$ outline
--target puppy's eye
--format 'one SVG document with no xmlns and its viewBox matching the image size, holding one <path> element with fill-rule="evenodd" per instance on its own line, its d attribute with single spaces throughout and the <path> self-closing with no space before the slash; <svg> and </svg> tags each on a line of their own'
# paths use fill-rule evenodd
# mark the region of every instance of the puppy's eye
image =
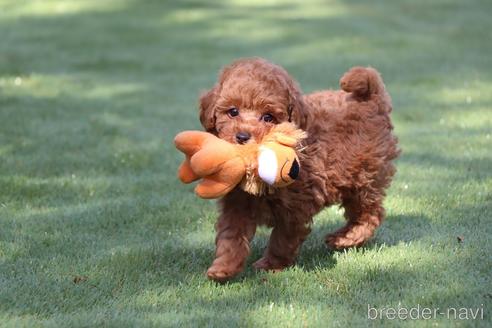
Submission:
<svg viewBox="0 0 492 328">
<path fill-rule="evenodd" d="M 239 115 L 239 110 L 237 108 L 233 107 L 234 108 L 230 108 L 227 113 L 229 113 L 227 114 L 231 117 L 235 117 Z"/>
<path fill-rule="evenodd" d="M 269 122 L 270 123 L 275 121 L 275 119 L 273 115 L 268 113 L 263 115 L 262 114 L 261 120 L 265 122 Z"/>
</svg>

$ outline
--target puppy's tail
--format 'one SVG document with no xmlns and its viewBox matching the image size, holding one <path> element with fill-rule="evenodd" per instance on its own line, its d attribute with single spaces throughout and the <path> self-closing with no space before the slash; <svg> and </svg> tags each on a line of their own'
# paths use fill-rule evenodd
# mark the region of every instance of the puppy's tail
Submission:
<svg viewBox="0 0 492 328">
<path fill-rule="evenodd" d="M 357 100 L 364 101 L 371 99 L 379 99 L 385 106 L 389 113 L 391 110 L 391 100 L 386 90 L 381 76 L 378 71 L 370 67 L 354 67 L 344 74 L 340 80 L 340 87 L 345 91 L 352 94 Z"/>
</svg>

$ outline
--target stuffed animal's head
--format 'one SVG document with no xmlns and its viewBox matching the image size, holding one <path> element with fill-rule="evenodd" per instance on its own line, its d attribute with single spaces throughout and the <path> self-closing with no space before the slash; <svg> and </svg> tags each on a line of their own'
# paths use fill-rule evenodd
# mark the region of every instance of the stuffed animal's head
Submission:
<svg viewBox="0 0 492 328">
<path fill-rule="evenodd" d="M 283 187 L 293 183 L 295 179 L 299 176 L 300 168 L 299 160 L 293 148 L 280 144 L 269 143 L 261 146 L 260 145 L 258 159 L 258 174 L 262 180 L 271 186 L 279 187 Z"/>
<path fill-rule="evenodd" d="M 274 187 L 284 187 L 292 183 L 298 178 L 300 171 L 300 162 L 296 152 L 299 148 L 300 141 L 305 137 L 305 133 L 297 129 L 291 124 L 285 123 L 277 126 L 272 133 L 266 136 L 260 145 L 258 151 L 258 161 L 257 168 L 258 176 L 268 185 Z"/>
</svg>

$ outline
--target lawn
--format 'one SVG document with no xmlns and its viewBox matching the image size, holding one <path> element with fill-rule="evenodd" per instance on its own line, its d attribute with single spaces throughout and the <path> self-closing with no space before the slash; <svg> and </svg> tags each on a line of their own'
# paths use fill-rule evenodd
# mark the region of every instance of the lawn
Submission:
<svg viewBox="0 0 492 328">
<path fill-rule="evenodd" d="M 0 327 L 178 326 L 361 327 L 372 325 L 492 327 L 492 2 L 487 0 L 329 1 L 243 1 L 32 0 L 0 0 Z M 261 228 L 254 241 L 247 271 L 231 282 L 220 286 L 206 279 L 204 273 L 213 258 L 216 204 L 195 197 L 192 186 L 181 185 L 174 174 L 182 158 L 171 143 L 177 131 L 199 128 L 196 105 L 199 92 L 211 86 L 221 66 L 239 57 L 262 56 L 286 67 L 307 93 L 322 88 L 337 88 L 339 76 L 353 65 L 371 65 L 381 71 L 394 101 L 393 120 L 403 153 L 397 162 L 398 172 L 386 199 L 387 219 L 373 240 L 365 248 L 333 253 L 324 248 L 323 236 L 343 224 L 342 212 L 335 207 L 319 213 L 296 266 L 279 274 L 255 272 L 250 265 L 264 249 L 269 231 Z M 448 319 L 444 314 L 428 320 L 368 319 L 368 308 L 412 307 L 483 309 L 483 319 Z"/>
</svg>

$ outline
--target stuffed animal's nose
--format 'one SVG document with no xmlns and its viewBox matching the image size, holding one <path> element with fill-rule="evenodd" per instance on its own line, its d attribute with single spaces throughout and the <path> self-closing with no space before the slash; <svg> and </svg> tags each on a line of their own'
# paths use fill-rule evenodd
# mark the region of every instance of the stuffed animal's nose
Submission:
<svg viewBox="0 0 492 328">
<path fill-rule="evenodd" d="M 251 137 L 250 133 L 246 132 L 240 132 L 236 134 L 236 139 L 239 144 L 243 144 L 247 142 Z"/>
</svg>

